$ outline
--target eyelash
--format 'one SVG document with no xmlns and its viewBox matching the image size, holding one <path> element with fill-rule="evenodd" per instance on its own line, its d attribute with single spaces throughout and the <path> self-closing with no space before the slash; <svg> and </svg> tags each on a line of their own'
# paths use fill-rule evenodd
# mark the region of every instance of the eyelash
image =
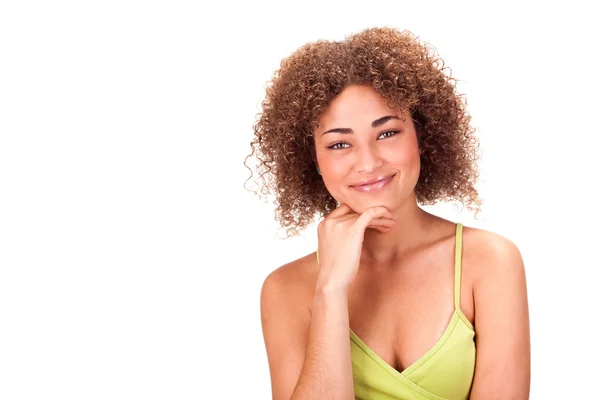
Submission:
<svg viewBox="0 0 600 400">
<path fill-rule="evenodd" d="M 344 142 L 337 142 L 328 147 L 329 149 L 334 150 L 341 150 L 346 148 L 348 147 L 341 147 L 343 148 L 336 147 L 334 147 L 340 144 L 348 144 Z M 382 132 L 379 136 L 390 133 L 392 133 L 394 134 L 386 137 L 385 138 L 393 137 L 401 131 L 395 130 L 390 130 L 388 131 Z"/>
</svg>

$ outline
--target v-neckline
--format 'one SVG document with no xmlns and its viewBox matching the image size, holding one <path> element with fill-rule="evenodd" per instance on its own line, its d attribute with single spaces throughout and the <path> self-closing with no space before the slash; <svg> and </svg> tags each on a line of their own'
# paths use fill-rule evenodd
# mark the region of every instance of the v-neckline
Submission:
<svg viewBox="0 0 600 400">
<path fill-rule="evenodd" d="M 394 376 L 402 380 L 407 379 L 409 375 L 423 364 L 441 348 L 454 330 L 459 320 L 462 319 L 457 310 L 455 309 L 445 330 L 442 335 L 434 345 L 424 354 L 406 368 L 401 371 L 399 371 L 384 360 L 363 341 L 359 336 L 355 334 L 353 330 L 349 329 L 351 339 L 366 353 L 375 361 Z"/>
</svg>

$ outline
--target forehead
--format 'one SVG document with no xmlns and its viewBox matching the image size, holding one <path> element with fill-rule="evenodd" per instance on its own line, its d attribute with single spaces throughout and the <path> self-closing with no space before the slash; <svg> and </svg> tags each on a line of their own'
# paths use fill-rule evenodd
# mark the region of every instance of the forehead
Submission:
<svg viewBox="0 0 600 400">
<path fill-rule="evenodd" d="M 371 122 L 384 116 L 391 115 L 396 115 L 402 118 L 407 115 L 400 109 L 392 109 L 387 105 L 387 101 L 370 86 L 363 86 L 353 85 L 346 88 L 337 96 L 332 100 L 325 111 L 320 118 L 318 129 L 322 130 L 339 127 L 349 127 L 353 125 L 359 126 L 367 124 L 370 126 Z"/>
</svg>

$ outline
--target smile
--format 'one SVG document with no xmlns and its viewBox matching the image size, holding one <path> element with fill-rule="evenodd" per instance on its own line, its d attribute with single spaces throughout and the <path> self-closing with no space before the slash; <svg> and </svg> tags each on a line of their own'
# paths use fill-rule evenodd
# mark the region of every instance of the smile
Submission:
<svg viewBox="0 0 600 400">
<path fill-rule="evenodd" d="M 378 191 L 388 185 L 396 174 L 390 176 L 371 181 L 365 184 L 353 185 L 351 187 L 356 190 L 360 192 L 373 192 Z"/>
</svg>

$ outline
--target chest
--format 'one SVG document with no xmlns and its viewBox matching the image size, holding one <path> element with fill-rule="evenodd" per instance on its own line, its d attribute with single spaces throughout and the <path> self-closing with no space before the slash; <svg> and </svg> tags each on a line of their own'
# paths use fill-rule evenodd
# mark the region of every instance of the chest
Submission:
<svg viewBox="0 0 600 400">
<path fill-rule="evenodd" d="M 400 372 L 412 365 L 436 345 L 446 330 L 455 310 L 454 292 L 455 288 L 453 263 L 442 262 L 424 265 L 415 265 L 375 272 L 365 270 L 359 274 L 349 289 L 348 298 L 348 305 L 350 328 L 359 339 L 388 364 Z M 472 318 L 472 296 L 467 295 L 463 302 L 462 293 L 470 293 L 470 285 L 463 283 L 461 293 L 461 310 Z"/>
</svg>

